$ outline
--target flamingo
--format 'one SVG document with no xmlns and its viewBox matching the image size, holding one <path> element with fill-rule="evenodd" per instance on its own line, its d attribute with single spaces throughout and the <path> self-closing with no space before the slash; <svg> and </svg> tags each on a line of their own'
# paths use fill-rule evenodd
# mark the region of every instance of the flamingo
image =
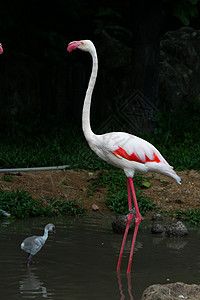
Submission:
<svg viewBox="0 0 200 300">
<path fill-rule="evenodd" d="M 136 172 L 146 173 L 147 171 L 151 171 L 163 174 L 173 178 L 181 185 L 181 179 L 156 148 L 151 144 L 145 140 L 125 132 L 112 132 L 99 135 L 93 133 L 90 123 L 90 114 L 91 100 L 96 80 L 98 68 L 98 59 L 96 49 L 92 41 L 88 40 L 81 40 L 79 41 L 73 41 L 68 44 L 67 51 L 70 52 L 73 50 L 78 49 L 89 53 L 92 58 L 92 71 L 90 77 L 89 82 L 84 101 L 82 113 L 82 128 L 86 139 L 90 147 L 100 158 L 114 166 L 123 170 L 127 179 L 127 189 L 129 213 L 128 212 L 127 222 L 123 238 L 120 252 L 117 267 L 117 271 L 120 271 L 122 257 L 125 244 L 129 228 L 133 218 L 132 197 L 136 216 L 135 221 L 135 228 L 133 236 L 128 264 L 127 273 L 131 273 L 131 267 L 135 242 L 141 218 L 134 187 L 133 178 Z"/>
<path fill-rule="evenodd" d="M 48 232 L 53 232 L 54 234 L 56 233 L 54 224 L 49 223 L 49 224 L 46 225 L 44 229 L 44 235 L 42 236 L 33 236 L 25 238 L 23 242 L 21 244 L 21 249 L 28 253 L 27 262 L 27 266 L 31 266 L 29 265 L 32 264 L 32 256 L 39 252 L 45 243 L 48 237 Z"/>
<path fill-rule="evenodd" d="M 3 48 L 1 42 L 0 44 L 0 54 L 4 53 L 3 52 Z"/>
</svg>

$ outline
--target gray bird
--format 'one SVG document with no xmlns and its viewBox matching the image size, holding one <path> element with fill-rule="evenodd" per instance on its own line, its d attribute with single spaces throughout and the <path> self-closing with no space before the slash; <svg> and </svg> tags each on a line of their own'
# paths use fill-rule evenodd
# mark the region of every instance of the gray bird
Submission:
<svg viewBox="0 0 200 300">
<path fill-rule="evenodd" d="M 27 262 L 27 266 L 31 266 L 29 265 L 32 264 L 32 256 L 34 255 L 42 248 L 46 241 L 48 237 L 48 232 L 53 232 L 54 234 L 56 233 L 55 229 L 55 225 L 50 223 L 51 224 L 47 224 L 44 229 L 44 235 L 42 236 L 35 236 L 27 237 L 21 244 L 21 249 L 27 252 L 28 253 Z"/>
</svg>

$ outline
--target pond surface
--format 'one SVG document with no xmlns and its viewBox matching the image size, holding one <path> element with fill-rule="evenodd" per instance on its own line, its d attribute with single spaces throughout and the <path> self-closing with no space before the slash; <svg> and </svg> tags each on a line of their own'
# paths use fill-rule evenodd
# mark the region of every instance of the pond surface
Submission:
<svg viewBox="0 0 200 300">
<path fill-rule="evenodd" d="M 95 300 L 115 300 L 130 299 L 139 300 L 145 288 L 152 284 L 159 283 L 167 283 L 181 281 L 187 283 L 195 283 L 200 284 L 200 234 L 195 230 L 190 230 L 188 237 L 179 239 L 167 238 L 151 234 L 149 226 L 142 222 L 138 233 L 134 254 L 131 275 L 127 276 L 126 272 L 129 251 L 132 235 L 129 235 L 122 262 L 120 275 L 115 271 L 122 239 L 122 235 L 114 234 L 111 227 L 111 217 L 99 217 L 73 218 L 69 217 L 45 218 L 37 218 L 26 220 L 7 220 L 0 222 L 0 300 L 29 299 L 78 300 L 90 299 Z M 43 227 L 50 222 L 56 225 L 56 235 L 50 234 L 46 243 L 42 249 L 34 258 L 35 263 L 29 267 L 26 266 L 26 253 L 20 249 L 20 244 L 26 236 L 43 234 Z"/>
</svg>

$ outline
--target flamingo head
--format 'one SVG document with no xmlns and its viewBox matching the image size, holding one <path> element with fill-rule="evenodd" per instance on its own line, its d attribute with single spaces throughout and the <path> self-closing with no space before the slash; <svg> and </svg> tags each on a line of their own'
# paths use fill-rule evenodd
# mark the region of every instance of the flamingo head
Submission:
<svg viewBox="0 0 200 300">
<path fill-rule="evenodd" d="M 74 41 L 69 43 L 67 49 L 68 52 L 71 52 L 73 50 L 79 49 L 83 51 L 90 52 L 92 51 L 94 47 L 93 43 L 89 40 L 83 40 L 79 41 Z"/>
<path fill-rule="evenodd" d="M 56 233 L 55 226 L 56 225 L 50 223 L 45 226 L 45 230 L 46 230 L 55 234 Z"/>
<path fill-rule="evenodd" d="M 0 54 L 4 53 L 3 52 L 3 48 L 1 42 L 0 44 Z"/>
</svg>

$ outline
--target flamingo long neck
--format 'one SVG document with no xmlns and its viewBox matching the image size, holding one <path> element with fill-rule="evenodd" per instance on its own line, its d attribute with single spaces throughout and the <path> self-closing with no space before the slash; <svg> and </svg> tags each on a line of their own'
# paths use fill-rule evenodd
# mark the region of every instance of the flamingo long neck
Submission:
<svg viewBox="0 0 200 300">
<path fill-rule="evenodd" d="M 46 229 L 44 229 L 44 233 L 43 237 L 42 237 L 44 241 L 46 241 L 48 237 L 48 230 Z"/>
<path fill-rule="evenodd" d="M 93 92 L 96 80 L 98 68 L 98 60 L 96 50 L 94 46 L 90 52 L 90 53 L 92 57 L 92 70 L 88 86 L 85 97 L 82 114 L 82 126 L 85 137 L 88 140 L 94 138 L 95 134 L 92 132 L 90 122 L 90 111 L 92 94 Z"/>
</svg>

